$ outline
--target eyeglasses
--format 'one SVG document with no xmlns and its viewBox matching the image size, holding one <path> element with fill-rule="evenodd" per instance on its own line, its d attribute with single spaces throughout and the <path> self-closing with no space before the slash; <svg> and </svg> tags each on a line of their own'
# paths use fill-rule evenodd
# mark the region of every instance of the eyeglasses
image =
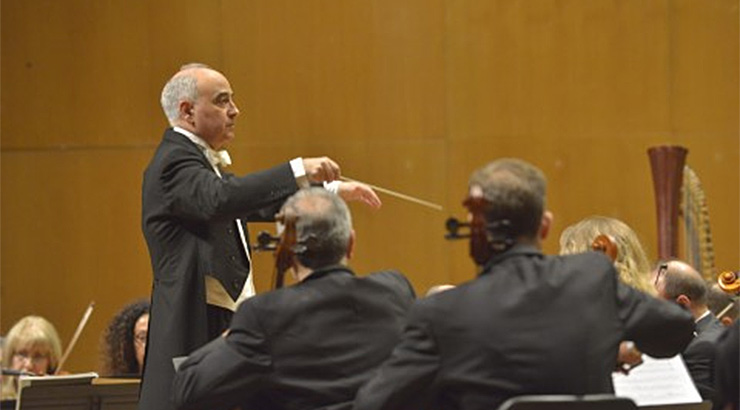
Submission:
<svg viewBox="0 0 740 410">
<path fill-rule="evenodd" d="M 668 268 L 668 264 L 666 263 L 661 263 L 656 274 L 655 279 L 654 286 L 657 287 L 657 285 L 661 276 L 664 275 Z"/>
<path fill-rule="evenodd" d="M 36 365 L 40 364 L 49 359 L 49 354 L 42 354 L 38 353 L 32 354 L 26 351 L 21 351 L 13 354 L 13 359 L 20 362 L 28 360 L 32 364 Z"/>
</svg>

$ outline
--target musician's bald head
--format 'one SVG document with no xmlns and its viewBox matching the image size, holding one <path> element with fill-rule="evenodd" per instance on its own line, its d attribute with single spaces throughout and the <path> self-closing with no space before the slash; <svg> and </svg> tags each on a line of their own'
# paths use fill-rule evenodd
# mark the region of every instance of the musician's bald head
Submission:
<svg viewBox="0 0 740 410">
<path fill-rule="evenodd" d="M 690 310 L 695 318 L 703 314 L 707 309 L 707 285 L 697 270 L 689 264 L 680 260 L 670 260 L 665 263 L 666 267 L 657 279 L 656 288 L 659 296 L 667 300 L 672 300 Z"/>
</svg>

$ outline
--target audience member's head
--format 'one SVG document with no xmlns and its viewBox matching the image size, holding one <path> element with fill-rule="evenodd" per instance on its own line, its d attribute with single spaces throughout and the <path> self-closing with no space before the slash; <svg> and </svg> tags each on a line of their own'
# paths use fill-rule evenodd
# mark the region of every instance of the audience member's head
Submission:
<svg viewBox="0 0 740 410">
<path fill-rule="evenodd" d="M 666 268 L 660 270 L 655 283 L 655 287 L 660 298 L 673 301 L 691 311 L 695 319 L 698 318 L 708 310 L 707 303 L 707 285 L 699 273 L 691 266 L 687 263 L 677 260 L 666 261 Z"/>
<path fill-rule="evenodd" d="M 132 376 L 141 374 L 147 337 L 149 318 L 149 301 L 142 300 L 130 304 L 122 308 L 110 322 L 104 333 L 102 343 L 102 374 L 112 376 Z"/>
<path fill-rule="evenodd" d="M 354 241 L 354 235 L 350 213 L 347 206 L 341 198 L 321 188 L 308 188 L 300 191 L 286 201 L 281 211 L 286 216 L 291 215 L 296 217 L 296 244 L 294 248 L 295 258 L 299 266 L 298 279 L 302 280 L 310 271 L 337 264 L 345 264 L 352 252 Z"/>
<path fill-rule="evenodd" d="M 592 250 L 592 244 L 598 235 L 608 235 L 614 242 L 617 248 L 617 256 L 614 263 L 622 282 L 646 293 L 655 294 L 655 290 L 649 279 L 651 267 L 649 261 L 636 233 L 625 223 L 617 219 L 600 216 L 592 216 L 566 228 L 560 236 L 560 254 L 573 254 L 586 252 Z"/>
<path fill-rule="evenodd" d="M 56 370 L 62 355 L 61 341 L 55 328 L 48 320 L 38 316 L 26 316 L 17 322 L 10 330 L 6 336 L 3 351 L 3 364 L 7 365 L 10 369 L 38 375 L 52 374 Z M 4 377 L 2 384 L 2 399 L 15 398 L 17 388 L 15 377 Z"/>
<path fill-rule="evenodd" d="M 724 326 L 730 326 L 738 318 L 740 309 L 738 301 L 729 294 L 721 289 L 717 282 L 708 287 L 707 304 L 709 309 L 718 319 Z"/>
<path fill-rule="evenodd" d="M 469 194 L 471 198 L 482 197 L 490 204 L 484 211 L 489 241 L 494 248 L 504 248 L 519 243 L 539 246 L 541 240 L 547 235 L 552 217 L 550 213 L 545 211 L 546 193 L 546 180 L 544 174 L 536 167 L 524 161 L 517 159 L 506 158 L 493 161 L 474 172 L 469 179 Z M 509 246 L 496 246 L 497 241 Z"/>
</svg>

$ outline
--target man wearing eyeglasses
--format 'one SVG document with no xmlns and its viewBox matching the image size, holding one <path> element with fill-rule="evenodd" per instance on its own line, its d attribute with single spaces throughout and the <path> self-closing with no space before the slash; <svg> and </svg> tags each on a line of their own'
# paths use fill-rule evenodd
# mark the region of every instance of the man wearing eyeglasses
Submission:
<svg viewBox="0 0 740 410">
<path fill-rule="evenodd" d="M 673 301 L 688 310 L 694 318 L 696 324 L 695 336 L 682 353 L 683 358 L 694 382 L 703 399 L 708 400 L 715 400 L 714 379 L 714 351 L 716 343 L 724 328 L 708 308 L 707 301 L 708 290 L 706 284 L 701 276 L 693 267 L 686 263 L 678 260 L 673 260 L 661 264 L 656 274 L 655 281 L 656 290 L 661 298 Z"/>
</svg>

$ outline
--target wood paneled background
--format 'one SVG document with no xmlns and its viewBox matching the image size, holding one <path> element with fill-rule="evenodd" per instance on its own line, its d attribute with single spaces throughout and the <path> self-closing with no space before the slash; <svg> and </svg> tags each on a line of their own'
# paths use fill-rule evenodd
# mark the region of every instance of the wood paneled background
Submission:
<svg viewBox="0 0 740 410">
<path fill-rule="evenodd" d="M 361 273 L 392 266 L 407 273 L 421 294 L 434 284 L 470 280 L 474 271 L 465 243 L 444 241 L 443 221 L 450 215 L 464 216 L 460 203 L 471 171 L 496 157 L 517 156 L 539 165 L 549 177 L 549 205 L 557 219 L 544 250 L 557 253 L 557 238 L 564 227 L 588 215 L 599 214 L 621 218 L 639 233 L 651 257 L 656 253 L 656 222 L 647 147 L 660 144 L 682 144 L 690 150 L 688 161 L 701 177 L 709 202 L 718 268 L 739 269 L 740 188 L 738 0 L 180 0 L 2 0 L 1 10 L 1 239 L 0 326 L 3 333 L 23 314 L 40 314 L 54 322 L 66 344 L 87 304 L 94 299 L 97 308 L 68 365 L 71 372 L 97 369 L 100 333 L 114 312 L 131 299 L 149 295 L 151 270 L 140 226 L 140 189 L 142 173 L 167 123 L 158 103 L 161 87 L 181 64 L 198 60 L 218 68 L 230 78 L 241 112 L 236 140 L 230 148 L 236 172 L 245 173 L 299 156 L 329 155 L 341 164 L 346 175 L 445 205 L 442 213 L 385 196 L 380 212 L 352 204 L 359 243 L 353 266 Z M 272 269 L 270 255 L 256 255 L 257 287 L 265 291 Z M 270 225 L 253 226 L 252 234 Z"/>
</svg>

